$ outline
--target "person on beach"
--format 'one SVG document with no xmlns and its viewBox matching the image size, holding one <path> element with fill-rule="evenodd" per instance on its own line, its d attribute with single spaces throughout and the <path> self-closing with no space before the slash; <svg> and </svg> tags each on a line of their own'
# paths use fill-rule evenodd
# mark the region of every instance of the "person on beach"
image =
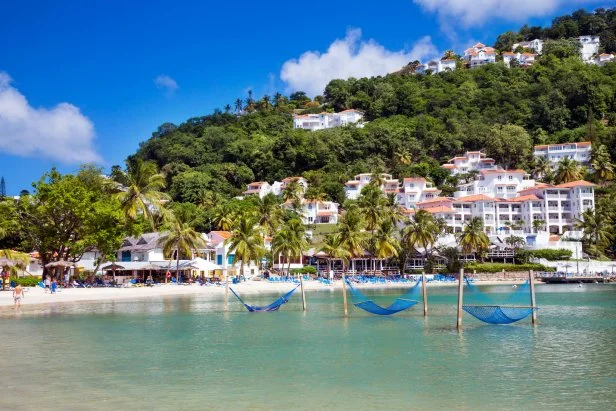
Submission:
<svg viewBox="0 0 616 411">
<path fill-rule="evenodd" d="M 23 299 L 24 295 L 23 289 L 21 285 L 19 284 L 14 288 L 13 292 L 14 306 L 17 309 L 19 309 L 21 304 L 21 300 Z"/>
<path fill-rule="evenodd" d="M 45 286 L 45 292 L 46 294 L 49 290 L 50 291 L 51 282 L 51 278 L 50 275 L 47 275 L 44 282 Z"/>
<path fill-rule="evenodd" d="M 55 279 L 56 278 L 52 279 L 50 287 L 51 293 L 54 294 L 56 293 L 57 285 L 57 283 Z"/>
</svg>

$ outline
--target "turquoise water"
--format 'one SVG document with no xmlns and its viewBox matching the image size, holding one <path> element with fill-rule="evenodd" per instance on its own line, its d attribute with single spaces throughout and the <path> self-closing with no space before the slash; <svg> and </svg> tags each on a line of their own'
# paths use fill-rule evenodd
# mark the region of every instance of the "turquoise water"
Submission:
<svg viewBox="0 0 616 411">
<path fill-rule="evenodd" d="M 230 313 L 222 312 L 222 301 L 202 296 L 178 297 L 127 302 L 78 303 L 46 308 L 26 307 L 18 318 L 7 310 L 0 312 L 1 341 L 4 354 L 0 363 L 2 382 L 0 409 L 204 409 L 445 409 L 615 409 L 616 396 L 616 285 L 538 286 L 539 326 L 531 327 L 529 319 L 512 326 L 486 326 L 465 313 L 462 333 L 455 331 L 456 289 L 450 288 L 429 289 L 430 315 L 425 320 L 420 306 L 394 317 L 376 317 L 351 308 L 349 319 L 342 318 L 341 293 L 323 291 L 307 293 L 309 312 L 302 313 L 298 294 L 277 313 L 246 313 L 237 301 L 230 299 Z M 267 305 L 275 296 L 246 297 L 250 303 Z M 375 293 L 380 302 L 388 301 L 398 292 L 391 290 Z M 510 291 L 509 287 L 489 287 L 490 292 Z"/>
</svg>

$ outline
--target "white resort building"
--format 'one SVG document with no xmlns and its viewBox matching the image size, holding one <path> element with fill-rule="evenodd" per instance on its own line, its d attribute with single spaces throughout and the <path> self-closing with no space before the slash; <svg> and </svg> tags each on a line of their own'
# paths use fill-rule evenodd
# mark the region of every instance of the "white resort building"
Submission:
<svg viewBox="0 0 616 411">
<path fill-rule="evenodd" d="M 590 162 L 592 146 L 591 142 L 580 142 L 576 143 L 553 144 L 545 145 L 536 145 L 534 148 L 534 157 L 536 158 L 543 157 L 549 160 L 553 166 L 557 166 L 560 161 L 564 158 L 568 158 L 574 160 L 583 165 L 588 166 Z"/>
<path fill-rule="evenodd" d="M 512 50 L 515 52 L 518 48 L 528 49 L 533 51 L 538 54 L 541 54 L 542 52 L 544 41 L 540 39 L 535 39 L 533 40 L 516 43 L 515 42 L 512 46 Z"/>
<path fill-rule="evenodd" d="M 304 224 L 336 224 L 338 221 L 338 204 L 330 201 L 322 201 L 301 199 L 300 207 L 298 211 Z M 292 209 L 294 206 L 289 200 L 282 205 L 285 209 Z"/>
<path fill-rule="evenodd" d="M 610 63 L 616 61 L 616 58 L 614 54 L 611 54 L 603 53 L 598 55 L 594 62 L 601 67 L 608 63 Z"/>
<path fill-rule="evenodd" d="M 495 198 L 511 198 L 516 196 L 518 192 L 535 185 L 535 180 L 531 179 L 529 174 L 523 170 L 516 170 L 493 169 L 489 170 L 480 170 L 478 176 L 475 180 L 458 185 L 458 190 L 454 194 L 455 199 L 473 195 L 486 195 Z"/>
<path fill-rule="evenodd" d="M 580 54 L 583 61 L 589 63 L 594 61 L 595 56 L 599 54 L 600 38 L 599 36 L 584 35 L 577 38 L 581 45 Z"/>
<path fill-rule="evenodd" d="M 456 59 L 443 59 L 441 60 L 434 60 L 427 63 L 419 65 L 416 70 L 416 73 L 423 74 L 430 70 L 431 73 L 435 74 L 440 73 L 446 71 L 452 71 L 456 69 Z"/>
<path fill-rule="evenodd" d="M 468 66 L 471 68 L 479 67 L 486 64 L 495 63 L 496 59 L 496 52 L 494 48 L 486 46 L 482 43 L 478 43 L 473 46 L 469 48 L 464 51 L 463 59 L 467 62 Z"/>
<path fill-rule="evenodd" d="M 537 54 L 533 53 L 523 52 L 525 53 L 515 52 L 505 52 L 501 55 L 503 56 L 503 61 L 506 67 L 511 67 L 512 61 L 517 61 L 518 65 L 522 67 L 528 67 L 532 65 L 535 61 Z"/>
<path fill-rule="evenodd" d="M 295 129 L 318 130 L 344 126 L 351 124 L 357 124 L 358 127 L 362 127 L 363 113 L 357 110 L 351 109 L 336 113 L 328 113 L 324 112 L 317 114 L 293 115 L 293 125 Z"/>
<path fill-rule="evenodd" d="M 499 169 L 499 167 L 495 165 L 495 160 L 491 158 L 486 157 L 486 154 L 480 151 L 467 151 L 464 156 L 457 156 L 449 160 L 449 162 L 440 166 L 449 170 L 450 170 L 453 175 L 465 173 L 475 170 L 479 171 L 486 170 Z"/>
</svg>

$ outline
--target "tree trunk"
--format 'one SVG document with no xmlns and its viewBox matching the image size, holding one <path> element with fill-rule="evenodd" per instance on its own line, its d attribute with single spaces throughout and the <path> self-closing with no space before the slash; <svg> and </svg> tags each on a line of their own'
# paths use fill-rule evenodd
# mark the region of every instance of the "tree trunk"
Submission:
<svg viewBox="0 0 616 411">
<path fill-rule="evenodd" d="M 176 283 L 179 284 L 179 261 L 180 259 L 179 248 L 180 247 L 176 248 Z"/>
</svg>

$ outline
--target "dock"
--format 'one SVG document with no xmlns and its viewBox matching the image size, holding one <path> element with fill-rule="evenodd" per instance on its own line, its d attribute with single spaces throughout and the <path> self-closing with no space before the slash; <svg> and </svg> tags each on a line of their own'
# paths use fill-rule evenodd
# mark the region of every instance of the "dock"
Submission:
<svg viewBox="0 0 616 411">
<path fill-rule="evenodd" d="M 537 274 L 537 279 L 545 283 L 550 284 L 557 284 L 580 283 L 599 283 L 608 282 L 610 279 L 603 276 L 599 274 L 586 274 L 564 273 L 542 272 Z"/>
</svg>

